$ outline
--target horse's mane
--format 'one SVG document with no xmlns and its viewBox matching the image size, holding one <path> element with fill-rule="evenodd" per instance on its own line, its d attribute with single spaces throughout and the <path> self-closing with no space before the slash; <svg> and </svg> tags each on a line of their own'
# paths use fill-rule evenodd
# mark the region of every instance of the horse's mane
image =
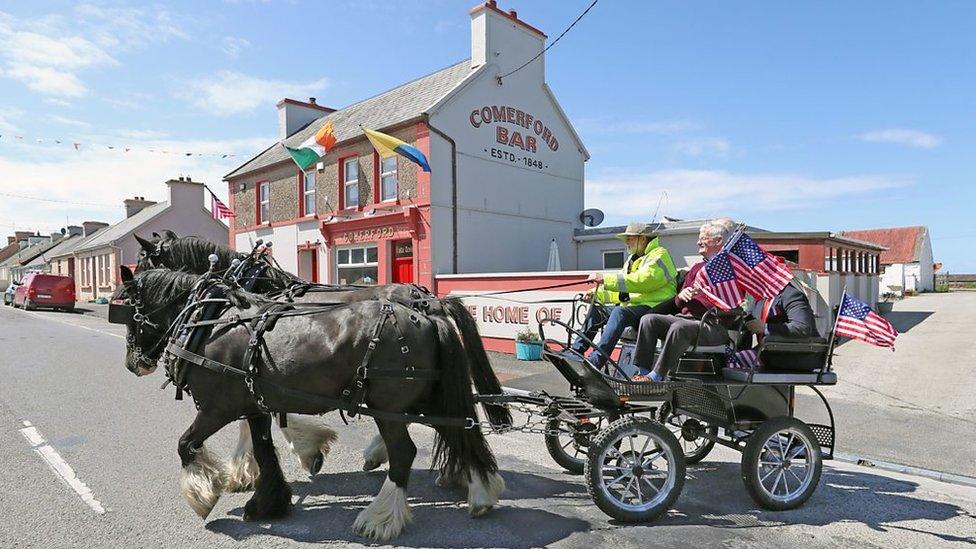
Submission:
<svg viewBox="0 0 976 549">
<path fill-rule="evenodd" d="M 135 274 L 143 296 L 152 296 L 152 300 L 157 306 L 170 302 L 192 288 L 200 278 L 200 275 L 167 269 L 152 269 Z M 249 305 L 258 305 L 270 302 L 270 300 L 258 295 L 231 289 L 225 287 L 225 294 L 232 302 L 243 308 L 248 308 Z"/>
<path fill-rule="evenodd" d="M 215 269 L 220 270 L 228 268 L 234 258 L 243 258 L 243 255 L 225 246 L 194 236 L 185 236 L 163 241 L 171 261 L 177 265 L 184 265 L 181 270 L 196 273 L 206 272 L 210 267 L 208 258 L 209 254 L 216 254 L 219 258 Z"/>
</svg>

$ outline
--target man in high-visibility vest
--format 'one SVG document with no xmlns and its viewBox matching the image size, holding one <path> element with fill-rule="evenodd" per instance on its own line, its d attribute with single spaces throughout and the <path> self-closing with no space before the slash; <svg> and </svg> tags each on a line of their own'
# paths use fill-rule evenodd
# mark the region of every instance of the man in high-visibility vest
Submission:
<svg viewBox="0 0 976 549">
<path fill-rule="evenodd" d="M 660 304 L 670 305 L 676 294 L 676 284 L 677 272 L 669 252 L 663 247 L 648 225 L 641 223 L 631 223 L 617 237 L 627 243 L 628 258 L 619 272 L 595 272 L 587 280 L 598 285 L 584 296 L 584 300 L 594 302 L 580 330 L 591 340 L 602 326 L 602 336 L 588 357 L 593 364 L 600 366 L 606 362 L 625 328 L 637 326 L 642 316 L 651 312 Z M 589 348 L 589 343 L 581 337 L 572 344 L 572 350 L 581 355 Z"/>
</svg>

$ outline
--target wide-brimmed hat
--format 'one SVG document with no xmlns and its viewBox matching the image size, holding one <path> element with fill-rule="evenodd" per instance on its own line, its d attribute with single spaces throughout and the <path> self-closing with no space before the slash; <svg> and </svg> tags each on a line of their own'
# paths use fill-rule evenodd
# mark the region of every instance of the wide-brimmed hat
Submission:
<svg viewBox="0 0 976 549">
<path fill-rule="evenodd" d="M 626 240 L 626 237 L 631 236 L 641 236 L 652 237 L 654 234 L 651 226 L 645 223 L 633 222 L 628 224 L 624 232 L 617 234 L 615 237 L 621 240 Z"/>
</svg>

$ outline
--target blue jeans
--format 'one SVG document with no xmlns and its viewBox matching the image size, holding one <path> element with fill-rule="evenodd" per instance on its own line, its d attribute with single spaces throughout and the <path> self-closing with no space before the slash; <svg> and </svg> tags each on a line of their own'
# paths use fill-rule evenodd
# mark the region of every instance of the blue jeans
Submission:
<svg viewBox="0 0 976 549">
<path fill-rule="evenodd" d="M 592 340 L 602 325 L 602 333 L 598 342 L 588 358 L 598 366 L 603 365 L 610 356 L 622 333 L 628 327 L 637 328 L 642 316 L 651 312 L 653 307 L 643 305 L 621 306 L 622 305 L 609 306 L 593 303 L 584 321 L 581 332 Z M 572 344 L 572 348 L 582 354 L 589 348 L 589 344 L 580 337 Z"/>
</svg>

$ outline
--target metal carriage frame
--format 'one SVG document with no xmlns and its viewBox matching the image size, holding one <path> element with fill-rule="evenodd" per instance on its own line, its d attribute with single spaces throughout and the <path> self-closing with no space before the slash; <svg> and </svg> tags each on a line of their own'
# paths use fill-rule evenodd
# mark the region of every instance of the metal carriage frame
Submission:
<svg viewBox="0 0 976 549">
<path fill-rule="evenodd" d="M 588 403 L 603 414 L 583 416 L 557 414 L 546 435 L 547 448 L 555 461 L 572 472 L 585 474 L 589 492 L 602 511 L 619 520 L 642 523 L 663 514 L 678 496 L 655 500 L 657 505 L 641 505 L 644 496 L 633 493 L 634 478 L 639 489 L 645 477 L 657 475 L 662 467 L 644 463 L 642 456 L 628 456 L 622 450 L 638 436 L 653 441 L 653 448 L 664 457 L 669 481 L 664 487 L 679 493 L 681 489 L 686 466 L 704 459 L 716 443 L 742 452 L 741 477 L 753 500 L 769 510 L 782 510 L 800 507 L 817 489 L 824 459 L 832 459 L 835 445 L 835 424 L 832 408 L 819 386 L 837 383 L 831 364 L 835 340 L 832 332 L 827 340 L 765 342 L 760 346 L 760 357 L 765 352 L 810 357 L 811 353 L 823 357 L 818 369 L 812 372 L 733 370 L 725 367 L 725 353 L 701 353 L 696 344 L 685 356 L 674 375 L 662 383 L 630 381 L 618 363 L 610 358 L 601 370 L 581 356 L 574 357 L 567 342 L 574 336 L 587 338 L 574 327 L 575 313 L 569 323 L 549 319 L 544 323 L 566 329 L 567 343 L 546 338 L 542 323 L 539 331 L 544 343 L 543 355 L 569 383 L 576 400 Z M 827 412 L 828 424 L 805 423 L 795 416 L 796 386 L 807 386 L 816 394 Z M 622 463 L 628 465 L 630 482 L 622 491 L 614 474 L 623 472 Z M 740 314 L 731 319 L 740 333 L 745 316 Z M 594 429 L 594 418 L 606 419 L 606 428 Z M 574 459 L 564 451 L 569 443 L 578 452 Z M 571 442 L 561 443 L 560 435 Z"/>
</svg>

